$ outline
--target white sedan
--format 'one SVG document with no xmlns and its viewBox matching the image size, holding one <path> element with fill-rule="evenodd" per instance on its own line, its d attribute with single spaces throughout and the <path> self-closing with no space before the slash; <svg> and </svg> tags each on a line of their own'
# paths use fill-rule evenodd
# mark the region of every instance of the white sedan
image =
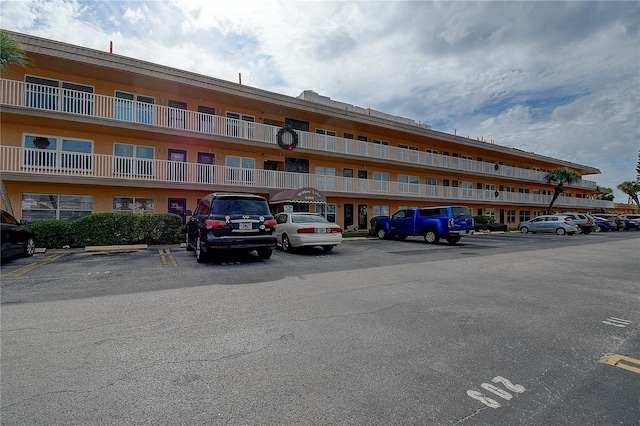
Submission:
<svg viewBox="0 0 640 426">
<path fill-rule="evenodd" d="M 324 217 L 310 213 L 280 213 L 275 215 L 276 227 L 277 246 L 282 248 L 283 251 L 288 252 L 293 248 L 303 247 L 320 246 L 327 252 L 332 250 L 334 247 L 342 242 L 342 230 L 340 226 L 335 223 L 327 221 Z"/>
</svg>

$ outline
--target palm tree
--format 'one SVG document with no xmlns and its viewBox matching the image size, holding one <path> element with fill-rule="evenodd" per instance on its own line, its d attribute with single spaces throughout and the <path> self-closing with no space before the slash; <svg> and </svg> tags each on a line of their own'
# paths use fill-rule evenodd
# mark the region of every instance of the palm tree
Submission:
<svg viewBox="0 0 640 426">
<path fill-rule="evenodd" d="M 30 63 L 21 44 L 4 31 L 0 31 L 0 71 L 5 72 L 9 72 L 14 65 L 25 67 L 31 64 Z"/>
<path fill-rule="evenodd" d="M 558 196 L 564 192 L 564 186 L 565 184 L 569 185 L 578 181 L 582 177 L 577 172 L 565 167 L 550 170 L 545 174 L 544 179 L 548 184 L 554 184 L 555 182 L 554 194 L 548 209 L 547 214 L 551 214 L 552 207 Z"/>
<path fill-rule="evenodd" d="M 18 66 L 25 67 L 30 65 L 31 63 L 27 57 L 21 44 L 4 31 L 0 31 L 0 72 L 6 73 L 11 71 L 12 66 Z M 13 209 L 5 187 L 4 183 L 0 178 L 0 197 L 5 208 L 13 216 Z"/>
<path fill-rule="evenodd" d="M 639 211 L 640 209 L 640 202 L 639 198 L 638 193 L 640 193 L 640 182 L 634 181 L 625 181 L 617 185 L 617 189 L 628 195 L 638 206 Z"/>
</svg>

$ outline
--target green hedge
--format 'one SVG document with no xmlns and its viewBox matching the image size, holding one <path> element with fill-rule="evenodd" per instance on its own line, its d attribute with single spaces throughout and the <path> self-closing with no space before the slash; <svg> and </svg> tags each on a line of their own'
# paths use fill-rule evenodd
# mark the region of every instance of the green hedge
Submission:
<svg viewBox="0 0 640 426">
<path fill-rule="evenodd" d="M 174 244 L 182 241 L 184 232 L 181 216 L 169 214 L 94 213 L 72 222 L 63 220 L 41 220 L 29 222 L 27 226 L 35 233 L 36 245 L 40 247 L 51 248 L 61 248 L 65 246 L 80 247 L 95 245 L 157 244 Z"/>
</svg>

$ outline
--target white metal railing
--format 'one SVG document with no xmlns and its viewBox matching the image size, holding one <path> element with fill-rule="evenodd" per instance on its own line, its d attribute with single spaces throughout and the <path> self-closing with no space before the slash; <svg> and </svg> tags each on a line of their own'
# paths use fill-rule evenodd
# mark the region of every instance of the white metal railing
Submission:
<svg viewBox="0 0 640 426">
<path fill-rule="evenodd" d="M 551 195 L 530 194 L 466 188 L 374 180 L 235 167 L 154 159 L 131 158 L 112 155 L 79 153 L 6 146 L 0 146 L 0 173 L 12 173 L 37 175 L 74 176 L 85 178 L 120 179 L 135 181 L 151 181 L 160 183 L 184 183 L 203 188 L 210 185 L 260 189 L 264 191 L 294 189 L 311 186 L 320 190 L 339 194 L 364 196 L 370 194 L 429 200 L 452 200 L 462 203 L 466 201 L 503 204 L 521 204 L 547 206 L 551 200 Z M 554 205 L 566 207 L 612 208 L 614 203 L 607 201 L 560 196 Z"/>
<path fill-rule="evenodd" d="M 273 145 L 277 143 L 277 127 L 198 112 L 96 94 L 5 79 L 0 79 L 0 104 L 26 107 L 115 120 L 249 140 Z M 424 152 L 296 130 L 301 148 L 363 157 L 385 161 L 389 160 L 426 167 L 452 170 L 498 177 L 537 182 L 544 182 L 544 172 Z M 570 187 L 596 189 L 596 182 L 581 179 Z"/>
</svg>

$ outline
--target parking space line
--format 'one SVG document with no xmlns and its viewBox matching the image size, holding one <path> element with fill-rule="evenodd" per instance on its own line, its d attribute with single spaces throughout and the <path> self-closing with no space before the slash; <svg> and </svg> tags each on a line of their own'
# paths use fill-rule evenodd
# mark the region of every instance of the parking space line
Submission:
<svg viewBox="0 0 640 426">
<path fill-rule="evenodd" d="M 50 263 L 66 255 L 68 253 L 63 253 L 59 254 L 48 256 L 37 262 L 33 262 L 28 264 L 24 266 L 2 275 L 3 278 L 8 277 L 17 277 L 22 276 L 49 263 Z"/>
<path fill-rule="evenodd" d="M 599 362 L 614 366 L 629 371 L 640 374 L 640 360 L 632 358 L 627 356 L 616 354 L 605 354 L 599 361 Z"/>
<path fill-rule="evenodd" d="M 160 255 L 161 262 L 163 266 L 169 266 L 169 262 L 174 267 L 178 266 L 177 262 L 169 249 L 160 248 L 158 251 Z"/>
</svg>

